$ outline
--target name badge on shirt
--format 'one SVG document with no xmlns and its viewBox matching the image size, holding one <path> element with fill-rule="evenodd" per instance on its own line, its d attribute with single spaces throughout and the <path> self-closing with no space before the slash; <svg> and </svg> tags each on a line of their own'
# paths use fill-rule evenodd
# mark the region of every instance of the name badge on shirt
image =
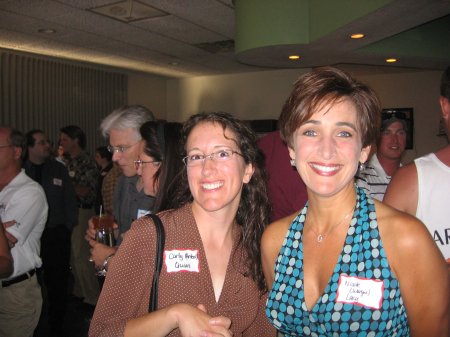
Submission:
<svg viewBox="0 0 450 337">
<path fill-rule="evenodd" d="M 336 302 L 346 303 L 370 307 L 374 309 L 380 309 L 382 304 L 384 285 L 383 281 L 350 276 L 344 275 L 340 275 Z"/>
<path fill-rule="evenodd" d="M 137 214 L 137 219 L 139 219 L 141 217 L 151 213 L 151 211 L 142 209 L 138 209 Z"/>
<path fill-rule="evenodd" d="M 53 184 L 57 186 L 62 186 L 62 180 L 57 178 L 53 178 Z"/>
<path fill-rule="evenodd" d="M 164 260 L 166 268 L 168 273 L 175 272 L 199 272 L 199 267 L 198 250 L 164 250 Z"/>
</svg>

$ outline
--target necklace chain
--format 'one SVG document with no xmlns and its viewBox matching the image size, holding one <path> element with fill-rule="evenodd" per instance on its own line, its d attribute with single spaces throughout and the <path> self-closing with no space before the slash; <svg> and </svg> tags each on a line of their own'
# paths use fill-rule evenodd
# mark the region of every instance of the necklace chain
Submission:
<svg viewBox="0 0 450 337">
<path fill-rule="evenodd" d="M 344 216 L 339 222 L 329 228 L 329 230 L 325 233 L 324 234 L 316 232 L 313 228 L 314 227 L 310 226 L 311 231 L 316 235 L 316 240 L 319 244 L 329 235 L 332 230 L 341 224 L 347 219 L 349 218 L 349 216 L 353 214 L 354 210 L 355 207 L 353 207 L 351 211 Z"/>
</svg>

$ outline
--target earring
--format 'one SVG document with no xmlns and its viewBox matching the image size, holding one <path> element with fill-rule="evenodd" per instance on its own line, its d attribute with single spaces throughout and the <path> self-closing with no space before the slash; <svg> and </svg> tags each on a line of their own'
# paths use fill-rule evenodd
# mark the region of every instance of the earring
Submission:
<svg viewBox="0 0 450 337">
<path fill-rule="evenodd" d="M 296 166 L 295 161 L 296 160 L 292 159 L 290 161 L 291 166 L 295 167 Z"/>
<path fill-rule="evenodd" d="M 361 171 L 365 170 L 366 166 L 365 163 L 359 163 L 359 171 Z"/>
</svg>

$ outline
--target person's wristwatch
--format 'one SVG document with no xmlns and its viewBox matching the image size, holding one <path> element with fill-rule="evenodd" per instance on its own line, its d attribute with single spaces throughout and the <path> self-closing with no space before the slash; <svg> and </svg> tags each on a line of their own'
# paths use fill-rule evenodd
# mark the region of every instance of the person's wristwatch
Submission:
<svg viewBox="0 0 450 337">
<path fill-rule="evenodd" d="M 105 259 L 102 266 L 102 271 L 103 269 L 106 273 L 108 270 L 108 265 L 109 261 L 115 254 L 116 253 L 111 253 L 113 254 L 108 255 Z"/>
</svg>

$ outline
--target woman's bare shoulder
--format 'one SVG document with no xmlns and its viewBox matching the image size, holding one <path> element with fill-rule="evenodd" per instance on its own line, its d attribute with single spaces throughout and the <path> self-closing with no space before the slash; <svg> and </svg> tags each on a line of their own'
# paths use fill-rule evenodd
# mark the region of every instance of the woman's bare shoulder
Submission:
<svg viewBox="0 0 450 337">
<path fill-rule="evenodd" d="M 271 236 L 275 235 L 277 236 L 281 234 L 284 236 L 284 235 L 297 215 L 297 213 L 295 213 L 290 215 L 283 218 L 277 220 L 268 225 L 264 233 Z"/>
<path fill-rule="evenodd" d="M 383 240 L 385 240 L 391 237 L 395 239 L 396 242 L 402 243 L 406 243 L 410 240 L 420 239 L 424 237 L 427 239 L 430 238 L 429 232 L 423 223 L 415 217 L 405 212 L 400 211 L 384 203 L 374 200 L 376 209 L 378 226 Z"/>
<path fill-rule="evenodd" d="M 398 266 L 401 266 L 405 260 L 408 260 L 419 252 L 433 256 L 439 256 L 439 251 L 428 230 L 424 224 L 418 219 L 411 215 L 393 208 L 380 202 L 375 201 L 377 216 L 378 226 L 385 250 L 389 260 L 393 262 Z"/>
</svg>

